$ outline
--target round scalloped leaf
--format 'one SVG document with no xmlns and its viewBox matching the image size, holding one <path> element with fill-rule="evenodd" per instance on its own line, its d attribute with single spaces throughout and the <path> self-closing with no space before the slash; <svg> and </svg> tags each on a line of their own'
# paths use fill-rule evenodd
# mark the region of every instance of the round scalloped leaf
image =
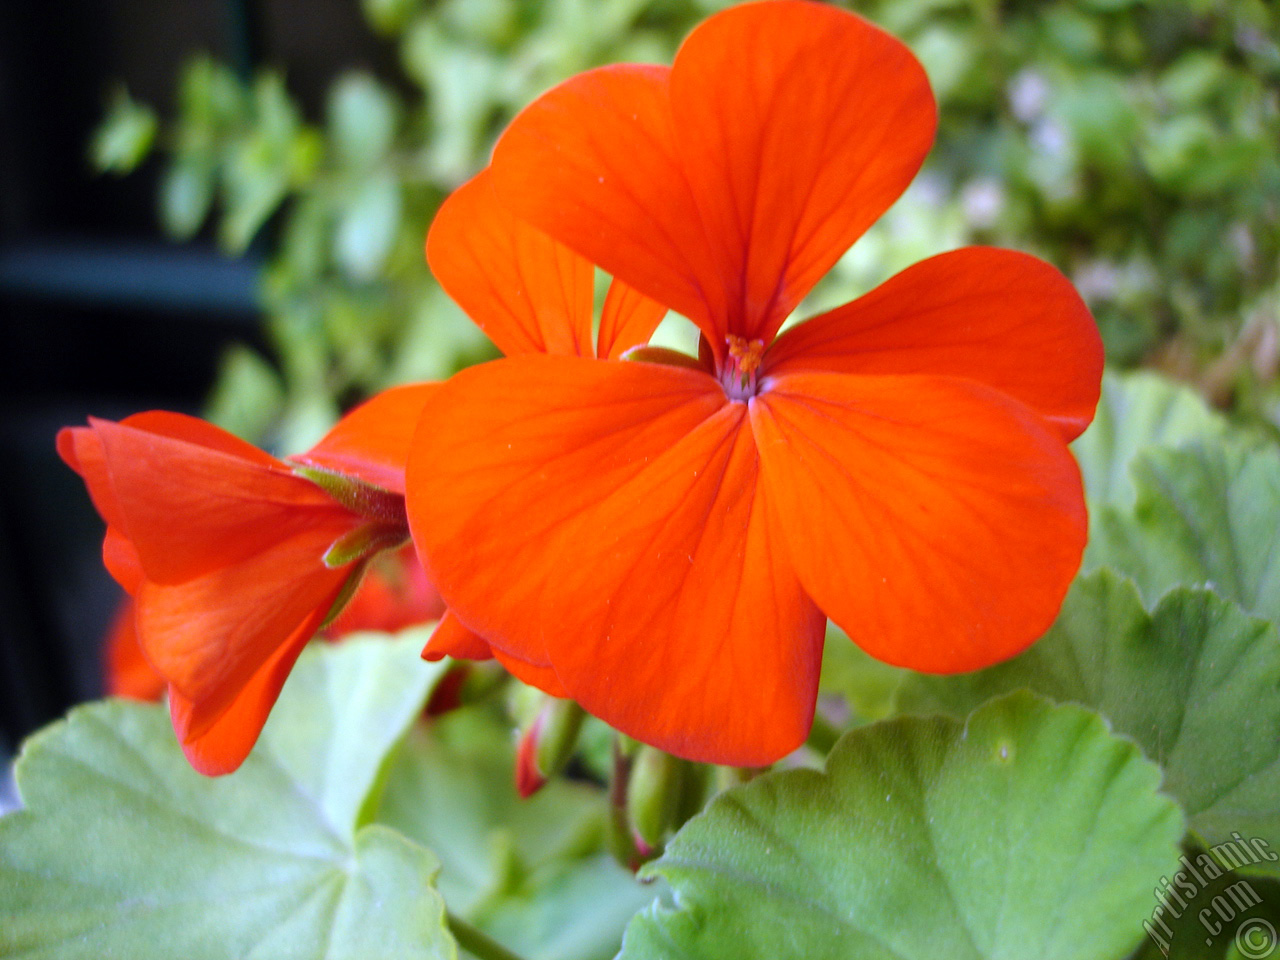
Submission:
<svg viewBox="0 0 1280 960">
<path fill-rule="evenodd" d="M 366 960 L 374 943 L 379 960 L 454 960 L 457 949 L 445 928 L 444 904 L 432 884 L 440 866 L 431 852 L 383 825 L 358 826 L 359 812 L 376 786 L 384 759 L 419 712 L 441 668 L 417 660 L 421 637 L 314 646 L 303 654 L 255 750 L 236 774 L 206 779 L 186 765 L 161 706 L 111 700 L 82 707 L 28 741 L 16 769 L 24 809 L 0 819 L 0 956 L 39 960 L 174 960 Z"/>
<path fill-rule="evenodd" d="M 1056 706 L 1022 692 L 985 706 L 963 723 L 944 718 L 900 718 L 857 729 L 841 739 L 828 758 L 826 773 L 798 770 L 770 774 L 723 794 L 683 828 L 645 873 L 665 877 L 675 890 L 675 907 L 652 907 L 634 918 L 626 933 L 621 960 L 780 958 L 886 960 L 1026 960 L 1113 960 L 1137 944 L 1151 907 L 1153 885 L 1174 866 L 1184 823 L 1176 805 L 1158 792 L 1160 772 L 1130 743 L 1110 735 L 1099 717 L 1077 706 Z"/>
<path fill-rule="evenodd" d="M 1176 585 L 1205 586 L 1243 606 L 1251 614 L 1280 621 L 1280 451 L 1273 446 L 1251 447 L 1238 444 L 1196 444 L 1181 450 L 1149 450 L 1134 462 L 1133 476 L 1139 493 L 1133 511 L 1111 507 L 1096 512 L 1084 564 L 1086 570 L 1110 566 L 1134 578 L 1149 605 Z"/>
<path fill-rule="evenodd" d="M 1091 426 L 1071 446 L 1080 465 L 1088 496 L 1093 503 L 1133 504 L 1134 491 L 1130 473 L 1132 461 L 1139 452 L 1150 447 L 1179 447 L 1191 441 L 1222 436 L 1226 430 L 1226 421 L 1207 406 L 1201 397 L 1189 389 L 1146 371 L 1122 374 L 1107 370 L 1103 377 L 1101 398 Z"/>
<path fill-rule="evenodd" d="M 1252 617 L 1208 591 L 1181 588 L 1166 595 L 1151 614 L 1144 609 L 1134 584 L 1107 570 L 1079 579 L 1069 594 L 1057 623 L 1043 639 L 1019 657 L 983 671 L 951 677 L 912 675 L 899 690 L 899 708 L 919 712 L 943 711 L 959 717 L 990 697 L 1024 687 L 1059 701 L 1075 701 L 1100 712 L 1117 732 L 1134 738 L 1165 770 L 1164 789 L 1180 801 L 1193 829 L 1210 845 L 1231 841 L 1233 831 L 1280 845 L 1280 638 L 1274 625 Z M 1243 867 L 1250 872 L 1280 873 L 1275 863 L 1260 859 Z"/>
</svg>

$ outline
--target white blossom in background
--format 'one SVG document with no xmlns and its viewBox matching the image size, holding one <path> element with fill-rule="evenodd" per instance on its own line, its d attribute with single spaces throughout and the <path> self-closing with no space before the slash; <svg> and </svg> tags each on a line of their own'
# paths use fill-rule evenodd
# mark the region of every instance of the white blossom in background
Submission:
<svg viewBox="0 0 1280 960">
<path fill-rule="evenodd" d="M 960 202 L 965 219 L 971 229 L 978 230 L 990 229 L 997 224 L 1005 208 L 1006 199 L 1004 190 L 999 182 L 993 178 L 983 177 L 971 181 L 965 185 L 961 193 Z"/>
<path fill-rule="evenodd" d="M 1030 68 L 1025 68 L 1014 75 L 1009 82 L 1007 89 L 1007 96 L 1012 113 L 1020 121 L 1029 125 L 1042 116 L 1047 106 L 1052 89 L 1047 79 L 1039 72 Z"/>
</svg>

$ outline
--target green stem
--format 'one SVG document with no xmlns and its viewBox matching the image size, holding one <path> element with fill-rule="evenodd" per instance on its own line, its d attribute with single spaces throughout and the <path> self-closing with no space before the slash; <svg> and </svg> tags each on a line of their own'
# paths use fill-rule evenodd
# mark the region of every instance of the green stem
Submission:
<svg viewBox="0 0 1280 960">
<path fill-rule="evenodd" d="M 447 913 L 446 918 L 450 931 L 460 946 L 479 960 L 524 960 L 519 955 L 511 951 L 476 928 L 451 913 Z"/>
</svg>

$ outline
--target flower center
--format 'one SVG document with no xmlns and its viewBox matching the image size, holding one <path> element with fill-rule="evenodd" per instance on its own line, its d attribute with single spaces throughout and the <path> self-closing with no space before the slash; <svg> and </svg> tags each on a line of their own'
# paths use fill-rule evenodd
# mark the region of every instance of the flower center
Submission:
<svg viewBox="0 0 1280 960">
<path fill-rule="evenodd" d="M 729 333 L 726 338 L 728 349 L 727 362 L 720 375 L 720 381 L 730 399 L 737 401 L 746 400 L 755 395 L 758 389 L 757 373 L 762 361 L 765 347 L 764 341 L 757 339 L 749 340 Z"/>
</svg>

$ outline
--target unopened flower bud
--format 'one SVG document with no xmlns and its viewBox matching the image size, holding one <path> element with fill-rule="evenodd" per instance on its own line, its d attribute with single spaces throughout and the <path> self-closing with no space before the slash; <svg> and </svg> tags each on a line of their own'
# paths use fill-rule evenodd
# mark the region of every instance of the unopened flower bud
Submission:
<svg viewBox="0 0 1280 960">
<path fill-rule="evenodd" d="M 634 873 L 642 864 L 655 855 L 655 851 L 638 840 L 628 813 L 628 788 L 634 759 L 640 748 L 639 744 L 621 734 L 615 734 L 613 746 L 613 764 L 609 787 L 609 813 L 606 836 L 607 847 L 618 864 Z"/>
<path fill-rule="evenodd" d="M 671 828 L 673 832 L 678 830 L 692 817 L 701 811 L 707 802 L 711 778 L 711 768 L 702 764 L 686 763 L 678 802 Z"/>
<path fill-rule="evenodd" d="M 546 779 L 537 768 L 536 759 L 536 745 L 543 721 L 540 712 L 531 724 L 520 734 L 517 747 L 514 772 L 516 789 L 521 799 L 526 799 L 534 794 L 546 783 Z"/>
<path fill-rule="evenodd" d="M 630 820 L 638 836 L 649 848 L 656 849 L 660 847 L 667 833 L 675 824 L 680 809 L 688 763 L 655 748 L 646 746 L 641 749 L 634 762 L 627 790 L 627 809 Z"/>
<path fill-rule="evenodd" d="M 579 735 L 586 713 L 575 701 L 549 697 L 540 714 L 543 721 L 537 741 L 535 759 L 539 771 L 548 778 L 558 774 L 566 766 L 576 750 Z"/>
<path fill-rule="evenodd" d="M 515 773 L 517 788 L 523 798 L 530 796 L 566 766 L 575 751 L 585 714 L 581 707 L 573 701 L 548 696 L 532 720 L 520 735 L 517 753 Z"/>
<path fill-rule="evenodd" d="M 611 807 L 607 827 L 606 841 L 609 851 L 619 865 L 634 873 L 652 856 L 652 851 L 646 850 L 642 853 L 627 816 L 625 805 Z"/>
</svg>

